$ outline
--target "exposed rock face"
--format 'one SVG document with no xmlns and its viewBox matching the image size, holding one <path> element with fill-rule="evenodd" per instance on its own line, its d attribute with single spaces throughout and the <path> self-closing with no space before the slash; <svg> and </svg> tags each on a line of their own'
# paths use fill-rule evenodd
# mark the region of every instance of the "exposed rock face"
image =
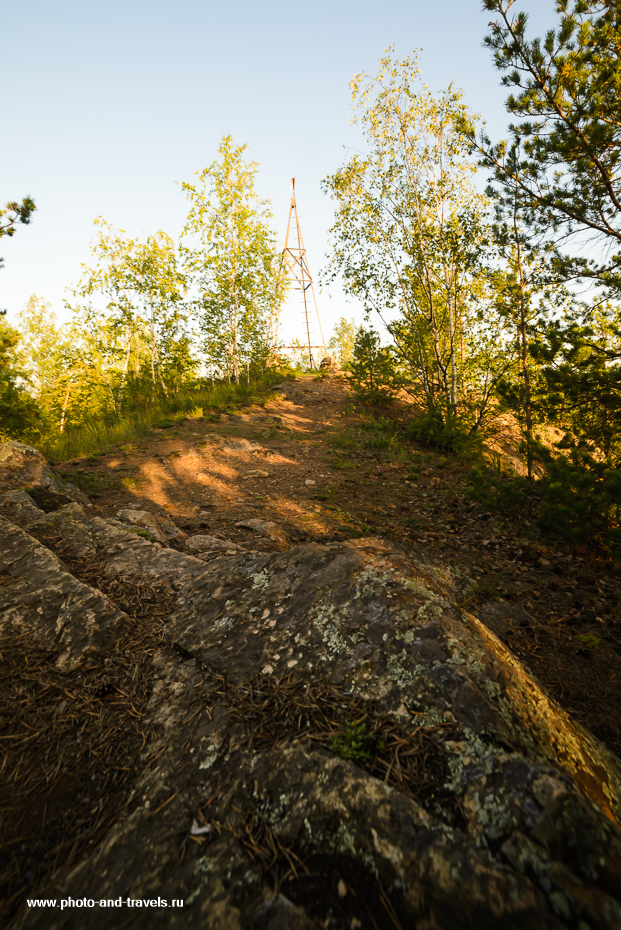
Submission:
<svg viewBox="0 0 621 930">
<path fill-rule="evenodd" d="M 128 578 L 151 577 L 176 587 L 179 597 L 165 629 L 174 650 L 156 655 L 147 723 L 153 737 L 144 749 L 144 768 L 126 808 L 126 816 L 62 881 L 63 897 L 100 899 L 141 898 L 184 899 L 184 910 L 94 907 L 86 917 L 80 909 L 36 909 L 19 916 L 17 928 L 145 927 L 258 928 L 364 927 L 443 928 L 618 928 L 621 921 L 621 770 L 619 762 L 551 702 L 489 628 L 454 605 L 456 592 L 465 582 L 441 567 L 417 564 L 381 541 L 301 546 L 273 554 L 250 552 L 219 556 L 209 563 L 151 543 L 72 504 L 51 515 L 19 512 L 25 530 L 2 523 L 3 571 L 16 578 L 38 560 L 61 574 L 62 565 L 28 534 L 51 526 L 72 551 L 92 550 L 108 572 Z M 33 588 L 21 622 L 57 628 L 54 615 L 37 614 Z M 10 624 L 19 623 L 19 598 L 12 599 Z"/>
<path fill-rule="evenodd" d="M 57 667 L 72 669 L 85 662 L 92 653 L 102 651 L 111 646 L 126 625 L 127 617 L 100 592 L 74 578 L 56 556 L 20 528 L 0 517 L 0 536 L 2 543 L 0 550 L 0 638 L 17 637 L 27 634 L 35 637 L 42 645 L 58 650 Z"/>
<path fill-rule="evenodd" d="M 44 456 L 36 449 L 25 444 L 14 441 L 0 443 L 0 491 L 6 492 L 14 489 L 35 488 L 45 488 L 52 493 L 61 494 L 70 499 L 86 506 L 90 506 L 90 500 L 80 490 L 70 483 L 64 482 L 54 474 Z"/>
</svg>

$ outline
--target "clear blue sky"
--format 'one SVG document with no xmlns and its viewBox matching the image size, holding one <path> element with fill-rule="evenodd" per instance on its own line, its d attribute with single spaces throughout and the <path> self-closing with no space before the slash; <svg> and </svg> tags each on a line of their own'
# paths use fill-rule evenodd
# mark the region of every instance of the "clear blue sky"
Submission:
<svg viewBox="0 0 621 930">
<path fill-rule="evenodd" d="M 0 273 L 0 304 L 11 320 L 32 293 L 51 302 L 61 316 L 64 289 L 79 279 L 81 262 L 88 262 L 93 219 L 99 215 L 134 236 L 145 236 L 161 229 L 177 237 L 188 206 L 177 184 L 213 160 L 221 137 L 229 132 L 237 143 L 248 143 L 248 156 L 260 163 L 257 192 L 272 201 L 275 227 L 284 238 L 291 176 L 295 175 L 298 203 L 311 269 L 316 276 L 324 260 L 333 206 L 320 190 L 320 180 L 340 165 L 346 147 L 360 147 L 359 131 L 350 125 L 350 80 L 355 72 L 372 71 L 385 48 L 393 42 L 399 57 L 421 48 L 422 79 L 435 91 L 453 81 L 464 89 L 468 106 L 482 114 L 494 139 L 503 134 L 507 121 L 498 75 L 482 42 L 491 15 L 482 11 L 478 0 L 387 0 L 320 0 L 302 5 L 281 0 L 213 2 L 201 0 L 3 0 L 0 7 L 4 47 L 2 103 L 3 144 L 0 153 L 0 201 L 34 196 L 38 208 L 31 225 L 0 241 L 5 267 Z M 539 34 L 554 21 L 554 0 L 518 0 L 516 7 L 530 13 L 531 32 Z M 326 337 L 338 315 L 358 313 L 337 291 L 319 298 Z"/>
</svg>

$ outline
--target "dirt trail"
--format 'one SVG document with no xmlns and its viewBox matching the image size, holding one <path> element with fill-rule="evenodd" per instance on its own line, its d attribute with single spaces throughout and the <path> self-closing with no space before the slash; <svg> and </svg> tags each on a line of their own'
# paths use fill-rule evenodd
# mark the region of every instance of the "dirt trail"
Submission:
<svg viewBox="0 0 621 930">
<path fill-rule="evenodd" d="M 542 537 L 527 519 L 488 514 L 467 496 L 468 468 L 461 463 L 408 442 L 381 447 L 364 428 L 371 417 L 386 417 L 388 412 L 357 407 L 344 378 L 317 379 L 307 375 L 268 403 L 219 416 L 191 417 L 102 456 L 61 464 L 64 475 L 103 487 L 92 508 L 100 515 L 112 516 L 127 506 L 166 514 L 189 535 L 208 534 L 254 549 L 273 551 L 304 541 L 322 542 L 364 536 L 382 536 L 405 547 L 415 558 L 447 562 L 478 583 L 465 608 L 481 616 L 501 600 L 517 611 L 502 623 L 502 639 L 530 666 L 554 697 L 618 754 L 621 750 L 621 573 L 594 555 Z M 281 526 L 287 541 L 279 542 L 235 524 L 256 518 Z M 339 442 L 339 437 L 356 434 L 361 429 L 359 443 Z M 111 476 L 114 486 L 105 489 L 105 480 Z"/>
</svg>

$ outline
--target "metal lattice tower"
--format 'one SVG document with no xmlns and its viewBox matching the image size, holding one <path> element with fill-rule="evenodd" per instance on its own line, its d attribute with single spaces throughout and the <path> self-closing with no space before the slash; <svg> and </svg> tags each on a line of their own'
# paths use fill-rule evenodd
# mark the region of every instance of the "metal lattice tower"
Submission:
<svg viewBox="0 0 621 930">
<path fill-rule="evenodd" d="M 295 178 L 292 178 L 291 185 L 292 192 L 285 243 L 282 255 L 282 266 L 290 281 L 291 290 L 301 292 L 303 301 L 302 321 L 304 338 L 300 342 L 308 349 L 311 368 L 317 368 L 313 350 L 321 350 L 323 355 L 327 355 L 312 278 L 303 241 L 297 209 L 295 194 Z M 312 317 L 311 297 L 320 336 L 320 344 L 313 344 L 311 315 Z M 278 337 L 280 314 L 279 310 L 275 331 L 275 342 Z M 299 346 L 283 346 L 287 349 L 299 348 Z"/>
</svg>

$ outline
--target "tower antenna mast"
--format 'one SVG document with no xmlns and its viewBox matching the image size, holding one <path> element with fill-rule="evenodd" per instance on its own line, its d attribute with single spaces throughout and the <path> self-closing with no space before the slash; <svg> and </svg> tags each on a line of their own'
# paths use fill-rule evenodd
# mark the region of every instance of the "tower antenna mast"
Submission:
<svg viewBox="0 0 621 930">
<path fill-rule="evenodd" d="M 309 269 L 307 255 L 303 240 L 297 209 L 295 193 L 295 178 L 291 179 L 291 189 L 292 193 L 284 248 L 282 254 L 282 264 L 290 281 L 290 285 L 293 290 L 302 291 L 303 303 L 303 319 L 304 337 L 303 341 L 308 349 L 311 369 L 319 367 L 315 362 L 314 350 L 321 350 L 326 355 L 326 348 L 311 274 Z M 312 314 L 311 297 L 320 334 L 320 344 L 313 344 L 311 316 Z M 275 341 L 278 338 L 280 307 L 275 330 Z M 291 349 L 298 348 L 298 346 L 285 346 L 284 348 Z"/>
</svg>

